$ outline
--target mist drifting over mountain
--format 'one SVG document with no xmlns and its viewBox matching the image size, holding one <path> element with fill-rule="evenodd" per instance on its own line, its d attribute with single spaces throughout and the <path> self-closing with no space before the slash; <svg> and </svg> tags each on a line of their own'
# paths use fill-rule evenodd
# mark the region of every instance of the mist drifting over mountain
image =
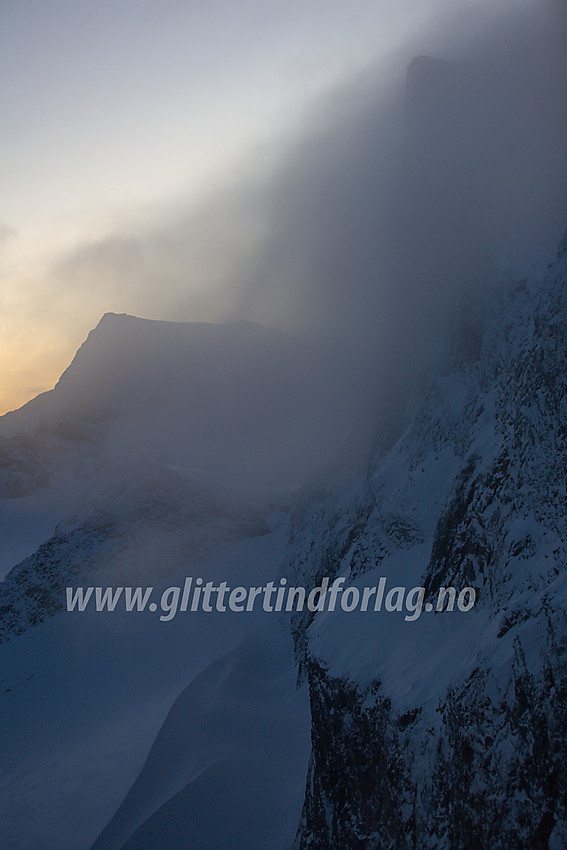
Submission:
<svg viewBox="0 0 567 850">
<path fill-rule="evenodd" d="M 473 302 L 484 286 L 541 274 L 567 222 L 567 166 L 564 151 L 567 126 L 565 51 L 566 14 L 562 3 L 503 3 L 443 12 L 425 34 L 349 77 L 310 106 L 292 137 L 242 167 L 242 175 L 195 208 L 179 205 L 143 228 L 133 227 L 82 247 L 60 261 L 56 276 L 65 289 L 96 291 L 105 312 L 117 293 L 130 295 L 127 312 L 174 320 L 252 321 L 298 334 L 318 345 L 324 365 L 320 380 L 332 383 L 337 408 L 344 393 L 351 411 L 356 441 L 374 414 L 375 398 L 391 399 L 440 355 L 463 301 Z"/>
<path fill-rule="evenodd" d="M 199 207 L 179 204 L 145 226 L 117 231 L 60 259 L 52 303 L 92 290 L 105 312 L 54 389 L 0 420 L 1 674 L 0 778 L 10 800 L 0 826 L 2 847 L 120 850 L 194 846 L 238 850 L 410 850 L 498 850 L 567 847 L 565 604 L 567 421 L 566 394 L 567 6 L 558 2 L 460 5 L 428 26 L 427 33 L 353 74 L 311 105 L 299 128 Z M 359 594 L 378 586 L 423 591 L 410 617 L 402 606 L 359 610 L 301 610 L 176 608 L 188 576 L 194 584 L 239 587 L 317 590 L 325 578 Z M 464 588 L 475 603 L 469 611 L 435 612 L 436 595 L 447 587 Z M 82 586 L 94 601 L 107 589 L 121 588 L 114 608 L 66 602 Z M 121 602 L 134 588 L 149 592 L 141 608 L 129 610 Z M 145 319 L 112 311 L 117 292 L 131 302 L 129 313 L 157 317 Z"/>
<path fill-rule="evenodd" d="M 196 210 L 173 210 L 155 225 L 80 247 L 58 270 L 73 286 L 100 285 L 110 301 L 114 286 L 132 290 L 132 312 L 155 313 L 152 287 L 160 286 L 161 318 L 192 320 L 191 310 L 209 309 L 208 319 L 244 319 L 303 332 L 332 332 L 345 337 L 347 343 L 384 346 L 384 355 L 400 354 L 416 336 L 422 345 L 432 322 L 443 325 L 443 306 L 496 272 L 524 275 L 539 271 L 561 234 L 566 211 L 564 138 L 566 129 L 565 10 L 559 2 L 465 6 L 445 15 L 421 38 L 349 78 L 306 110 L 295 138 L 281 143 L 279 152 L 262 157 L 244 169 L 241 181 L 219 192 Z"/>
</svg>

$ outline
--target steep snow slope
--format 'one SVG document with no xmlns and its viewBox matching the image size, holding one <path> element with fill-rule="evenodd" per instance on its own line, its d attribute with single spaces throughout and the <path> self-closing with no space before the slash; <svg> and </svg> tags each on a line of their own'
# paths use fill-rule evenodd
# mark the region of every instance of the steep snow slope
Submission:
<svg viewBox="0 0 567 850">
<path fill-rule="evenodd" d="M 309 750 L 309 711 L 306 690 L 297 688 L 292 642 L 284 624 L 274 617 L 235 651 L 215 663 L 191 684 L 175 702 L 151 750 L 142 771 L 113 820 L 93 846 L 93 850 L 120 848 L 186 847 L 188 841 L 203 850 L 229 846 L 235 850 L 278 850 L 291 845 L 301 810 Z"/>
<path fill-rule="evenodd" d="M 327 613 L 295 618 L 296 641 L 310 682 L 313 751 L 297 848 L 506 848 L 567 846 L 565 720 L 567 708 L 566 641 L 567 559 L 567 259 L 565 245 L 540 286 L 521 284 L 502 297 L 496 293 L 466 316 L 450 362 L 417 408 L 405 433 L 389 452 L 378 452 L 368 474 L 313 493 L 295 515 L 289 574 L 314 587 L 322 575 L 344 575 L 360 587 L 387 577 L 387 586 L 425 587 L 425 600 L 434 603 L 439 586 L 476 587 L 479 599 L 473 612 L 425 612 L 413 622 L 405 619 L 406 612 Z"/>
<path fill-rule="evenodd" d="M 230 796 L 227 780 L 236 764 L 243 784 L 248 781 L 279 789 L 277 798 L 264 795 L 283 837 L 279 844 L 274 831 L 274 847 L 288 847 L 299 817 L 309 751 L 309 717 L 307 692 L 295 690 L 296 671 L 293 655 L 274 615 L 262 613 L 186 613 L 169 622 L 160 622 L 159 614 L 87 611 L 57 615 L 0 647 L 0 845 L 7 850 L 86 850 L 115 813 L 143 765 L 155 737 L 179 694 L 212 663 L 217 665 L 198 680 L 171 715 L 176 723 L 189 724 L 179 742 L 179 758 L 187 754 L 187 765 L 176 772 L 169 756 L 159 753 L 163 734 L 155 743 L 153 761 L 161 767 L 136 798 L 140 819 L 133 824 L 138 828 L 162 802 L 192 779 L 191 764 L 196 763 L 199 771 L 217 761 L 213 774 L 196 781 L 196 803 L 187 802 L 191 813 L 204 806 L 198 790 L 205 779 L 209 794 L 228 801 Z M 271 533 L 231 544 L 206 560 L 188 560 L 169 573 L 167 584 L 180 584 L 186 574 L 237 585 L 260 584 L 276 577 L 287 535 L 284 524 Z M 232 830 L 264 832 L 265 820 L 261 809 L 238 811 L 238 799 L 232 798 Z M 206 710 L 215 702 L 217 718 L 208 725 Z M 260 631 L 261 647 L 253 635 Z M 220 749 L 228 761 L 218 760 Z M 193 705 L 191 693 L 201 700 Z"/>
</svg>

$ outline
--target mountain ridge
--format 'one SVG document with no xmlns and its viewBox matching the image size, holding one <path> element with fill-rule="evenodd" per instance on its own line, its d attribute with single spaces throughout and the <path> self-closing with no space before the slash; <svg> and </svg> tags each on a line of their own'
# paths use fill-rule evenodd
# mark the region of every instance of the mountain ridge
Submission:
<svg viewBox="0 0 567 850">
<path fill-rule="evenodd" d="M 390 585 L 424 586 L 426 599 L 434 599 L 439 586 L 476 587 L 478 602 L 469 614 L 422 614 L 416 622 L 406 623 L 402 614 L 314 616 L 295 618 L 296 643 L 311 689 L 313 747 L 302 819 L 293 850 L 322 847 L 369 848 L 486 848 L 563 847 L 567 845 L 565 714 L 567 707 L 566 624 L 567 499 L 567 259 L 564 243 L 541 285 L 519 285 L 484 305 L 481 345 L 455 355 L 425 395 L 396 446 L 378 456 L 337 513 L 336 499 L 324 496 L 296 511 L 289 569 L 292 580 L 315 586 L 322 574 L 343 575 L 357 586 L 376 584 L 379 576 L 387 576 Z"/>
</svg>

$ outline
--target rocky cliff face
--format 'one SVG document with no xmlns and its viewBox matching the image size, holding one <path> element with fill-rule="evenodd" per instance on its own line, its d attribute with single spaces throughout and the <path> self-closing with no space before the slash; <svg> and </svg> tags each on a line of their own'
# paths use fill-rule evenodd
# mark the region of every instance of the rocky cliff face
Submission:
<svg viewBox="0 0 567 850">
<path fill-rule="evenodd" d="M 31 555 L 13 568 L 0 586 L 0 644 L 8 640 L 65 609 L 65 587 L 84 583 L 106 583 L 110 585 L 125 581 L 135 585 L 144 581 L 165 580 L 178 569 L 193 560 L 198 562 L 229 543 L 266 534 L 270 530 L 258 511 L 234 506 L 179 471 L 163 465 L 125 463 L 110 470 L 103 467 L 98 477 L 90 477 L 91 491 L 75 514 L 57 524 L 54 534 Z"/>
<path fill-rule="evenodd" d="M 333 848 L 544 848 L 567 848 L 566 720 L 567 716 L 566 616 L 567 494 L 567 257 L 564 245 L 543 284 L 533 288 L 523 282 L 504 294 L 491 294 L 466 315 L 449 361 L 413 413 L 403 434 L 389 452 L 377 451 L 369 473 L 312 493 L 294 515 L 289 575 L 315 587 L 322 575 L 340 575 L 360 586 L 376 584 L 377 576 L 385 576 L 390 585 L 424 586 L 427 600 L 434 600 L 441 585 L 477 589 L 476 609 L 468 613 L 424 613 L 413 623 L 394 613 L 322 613 L 295 619 L 296 644 L 311 686 L 312 752 L 302 817 L 294 850 Z"/>
</svg>

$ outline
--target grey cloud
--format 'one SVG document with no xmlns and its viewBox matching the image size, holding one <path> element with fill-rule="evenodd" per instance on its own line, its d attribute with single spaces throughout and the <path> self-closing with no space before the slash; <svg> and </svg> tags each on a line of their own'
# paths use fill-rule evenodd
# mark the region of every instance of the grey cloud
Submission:
<svg viewBox="0 0 567 850">
<path fill-rule="evenodd" d="M 249 165 L 240 181 L 198 208 L 178 212 L 156 226 L 81 248 L 60 267 L 58 272 L 75 286 L 101 285 L 111 301 L 119 291 L 130 298 L 127 310 L 159 318 L 253 320 L 330 340 L 327 363 L 338 376 L 336 392 L 349 383 L 349 400 L 368 394 L 368 377 L 374 381 L 374 393 L 403 381 L 416 363 L 422 366 L 436 353 L 462 297 L 473 297 L 482 282 L 509 267 L 517 275 L 539 268 L 567 223 L 567 120 L 566 5 L 536 1 L 478 23 L 465 35 L 457 17 L 430 41 L 407 46 L 407 75 L 385 86 L 396 74 L 379 62 L 316 103 L 296 141 L 280 156 L 277 167 L 259 177 Z"/>
<path fill-rule="evenodd" d="M 397 311 L 418 318 L 432 299 L 451 297 L 452 291 L 487 273 L 487 263 L 505 265 L 511 255 L 528 269 L 542 258 L 565 224 L 567 203 L 565 43 L 554 12 L 531 12 L 502 20 L 499 28 L 462 47 L 457 61 L 420 57 L 409 65 L 404 103 L 393 103 L 383 96 L 368 97 L 372 72 L 336 97 L 324 126 L 291 154 L 268 204 L 272 233 L 254 259 L 244 308 L 262 310 L 264 300 L 282 310 L 301 312 L 307 325 L 323 320 L 334 327 L 349 324 L 356 328 Z M 380 92 L 379 68 L 374 73 L 375 89 Z"/>
</svg>

